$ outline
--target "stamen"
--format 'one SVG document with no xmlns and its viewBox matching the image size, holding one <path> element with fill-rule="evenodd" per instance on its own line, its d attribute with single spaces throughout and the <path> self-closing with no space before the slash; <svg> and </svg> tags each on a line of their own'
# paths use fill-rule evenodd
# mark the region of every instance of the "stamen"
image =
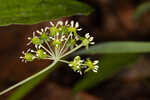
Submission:
<svg viewBox="0 0 150 100">
<path fill-rule="evenodd" d="M 67 26 L 68 25 L 68 21 L 65 21 L 65 25 Z"/>
<path fill-rule="evenodd" d="M 75 28 L 78 28 L 79 27 L 79 23 L 77 22 L 76 21 Z"/>
<path fill-rule="evenodd" d="M 31 40 L 31 37 L 26 38 L 29 40 Z"/>
<path fill-rule="evenodd" d="M 75 26 L 74 25 L 74 21 L 71 21 L 71 27 Z"/>
</svg>

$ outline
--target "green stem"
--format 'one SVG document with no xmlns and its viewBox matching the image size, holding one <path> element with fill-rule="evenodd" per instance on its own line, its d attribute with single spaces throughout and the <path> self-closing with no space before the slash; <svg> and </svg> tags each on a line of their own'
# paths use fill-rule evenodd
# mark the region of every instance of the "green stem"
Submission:
<svg viewBox="0 0 150 100">
<path fill-rule="evenodd" d="M 61 57 L 61 53 L 64 48 L 65 48 L 66 44 L 68 41 L 71 35 L 69 35 L 63 46 L 60 51 L 59 54 Z"/>
<path fill-rule="evenodd" d="M 41 46 L 42 48 L 52 56 L 54 56 L 49 50 L 42 45 Z"/>
<path fill-rule="evenodd" d="M 54 54 L 55 56 L 54 52 L 50 46 L 48 42 L 45 42 L 47 45 L 53 56 Z"/>
<path fill-rule="evenodd" d="M 82 42 L 81 44 L 69 51 L 60 57 L 60 59 L 72 53 L 77 50 L 83 46 Z"/>
<path fill-rule="evenodd" d="M 1 92 L 0 91 L 0 95 L 2 95 L 12 90 L 13 89 L 18 87 L 33 79 L 45 72 L 52 68 L 58 61 L 59 60 L 55 60 L 52 64 L 47 67 L 39 72 L 33 75 L 18 83 L 12 86 Z"/>
<path fill-rule="evenodd" d="M 69 61 L 63 60 L 59 60 L 59 62 L 61 62 L 69 64 Z"/>
</svg>

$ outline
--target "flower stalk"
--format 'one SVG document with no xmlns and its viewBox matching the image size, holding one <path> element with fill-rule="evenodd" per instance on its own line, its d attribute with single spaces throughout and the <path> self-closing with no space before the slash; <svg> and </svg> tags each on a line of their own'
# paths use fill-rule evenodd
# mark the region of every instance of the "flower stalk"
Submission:
<svg viewBox="0 0 150 100">
<path fill-rule="evenodd" d="M 33 75 L 18 83 L 14 85 L 9 88 L 8 88 L 5 90 L 1 92 L 0 91 L 0 95 L 2 95 L 8 92 L 13 89 L 18 88 L 16 87 L 20 86 L 29 81 L 42 74 L 52 68 L 58 61 L 54 61 L 53 63 L 44 69 L 37 73 Z"/>
</svg>

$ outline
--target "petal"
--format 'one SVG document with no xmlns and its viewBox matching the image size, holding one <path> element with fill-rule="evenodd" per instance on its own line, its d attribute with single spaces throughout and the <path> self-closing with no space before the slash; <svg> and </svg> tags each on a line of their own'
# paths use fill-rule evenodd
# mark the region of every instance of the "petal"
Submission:
<svg viewBox="0 0 150 100">
<path fill-rule="evenodd" d="M 45 27 L 45 31 L 49 30 L 49 27 Z"/>
<path fill-rule="evenodd" d="M 94 42 L 90 42 L 91 45 L 92 43 L 92 45 L 96 43 Z"/>
<path fill-rule="evenodd" d="M 75 28 L 78 28 L 79 27 L 79 23 L 77 22 L 76 21 Z"/>
<path fill-rule="evenodd" d="M 63 23 L 62 21 L 58 21 L 57 24 L 57 25 L 61 25 L 62 27 Z"/>
<path fill-rule="evenodd" d="M 100 61 L 96 60 L 92 63 L 95 65 L 99 63 L 99 62 Z"/>
<path fill-rule="evenodd" d="M 77 28 L 77 31 L 81 31 L 82 29 L 83 28 L 79 28 L 78 30 Z"/>
<path fill-rule="evenodd" d="M 39 30 L 35 31 L 41 35 L 43 33 L 39 31 Z"/>
<path fill-rule="evenodd" d="M 21 59 L 25 58 L 21 56 L 19 58 Z"/>
<path fill-rule="evenodd" d="M 29 40 L 31 40 L 31 37 L 26 38 Z"/>
<path fill-rule="evenodd" d="M 76 65 L 77 69 L 78 69 L 81 67 L 77 66 Z"/>
<path fill-rule="evenodd" d="M 44 32 L 44 30 L 45 29 L 41 28 L 41 32 Z"/>
<path fill-rule="evenodd" d="M 72 64 L 69 64 L 69 66 L 72 66 Z"/>
<path fill-rule="evenodd" d="M 33 32 L 33 37 L 35 37 L 35 32 Z"/>
<path fill-rule="evenodd" d="M 97 70 L 93 70 L 93 72 L 97 72 Z"/>
<path fill-rule="evenodd" d="M 93 41 L 94 37 L 90 37 L 89 40 L 89 41 Z"/>
<path fill-rule="evenodd" d="M 50 24 L 51 26 L 55 26 L 54 25 L 51 21 Z"/>
<path fill-rule="evenodd" d="M 74 21 L 71 21 L 71 27 L 75 26 L 74 25 Z"/>
<path fill-rule="evenodd" d="M 89 33 L 86 33 L 85 36 L 87 38 L 91 37 L 90 36 Z"/>
<path fill-rule="evenodd" d="M 94 66 L 94 67 L 98 69 L 100 67 L 98 65 Z"/>
<path fill-rule="evenodd" d="M 68 25 L 68 21 L 69 20 L 65 21 L 65 25 Z"/>
</svg>

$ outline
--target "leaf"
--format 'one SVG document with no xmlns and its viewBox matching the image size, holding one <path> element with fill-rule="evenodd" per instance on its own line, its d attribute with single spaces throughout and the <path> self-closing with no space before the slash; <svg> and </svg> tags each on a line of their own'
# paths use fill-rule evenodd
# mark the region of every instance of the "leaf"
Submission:
<svg viewBox="0 0 150 100">
<path fill-rule="evenodd" d="M 136 8 L 136 10 L 134 14 L 134 20 L 135 22 L 145 13 L 149 11 L 150 11 L 150 2 L 146 2 Z"/>
<path fill-rule="evenodd" d="M 78 54 L 107 54 L 116 53 L 116 54 L 120 53 L 118 54 L 123 53 L 145 53 L 150 52 L 150 42 L 107 42 L 109 43 L 104 43 L 98 44 L 92 47 L 87 50 L 81 50 L 75 53 L 75 55 Z"/>
<path fill-rule="evenodd" d="M 93 11 L 93 9 L 87 5 L 83 3 L 79 2 L 75 0 L 0 0 L 0 25 L 18 24 L 34 24 L 39 22 L 46 21 L 58 18 L 65 16 L 82 15 L 87 15 Z"/>
<path fill-rule="evenodd" d="M 49 70 L 45 72 L 31 80 L 27 82 L 18 88 L 13 94 L 9 96 L 7 100 L 21 100 L 26 94 L 27 96 L 27 92 L 28 93 L 34 88 L 43 80 L 47 77 L 50 73 L 51 72 L 57 67 L 59 66 L 57 65 L 56 65 Z"/>
<path fill-rule="evenodd" d="M 105 80 L 111 77 L 118 72 L 123 68 L 127 66 L 128 64 L 133 63 L 133 60 L 134 62 L 137 58 L 137 56 L 135 55 L 128 55 L 124 54 L 120 55 L 119 54 L 117 55 L 108 55 L 104 56 L 101 60 L 100 58 L 100 65 L 99 63 L 100 68 L 98 72 L 99 73 L 95 73 L 91 72 L 84 76 L 83 79 L 78 81 L 73 89 L 73 93 L 75 94 L 82 90 L 91 88 L 92 87 Z"/>
</svg>

